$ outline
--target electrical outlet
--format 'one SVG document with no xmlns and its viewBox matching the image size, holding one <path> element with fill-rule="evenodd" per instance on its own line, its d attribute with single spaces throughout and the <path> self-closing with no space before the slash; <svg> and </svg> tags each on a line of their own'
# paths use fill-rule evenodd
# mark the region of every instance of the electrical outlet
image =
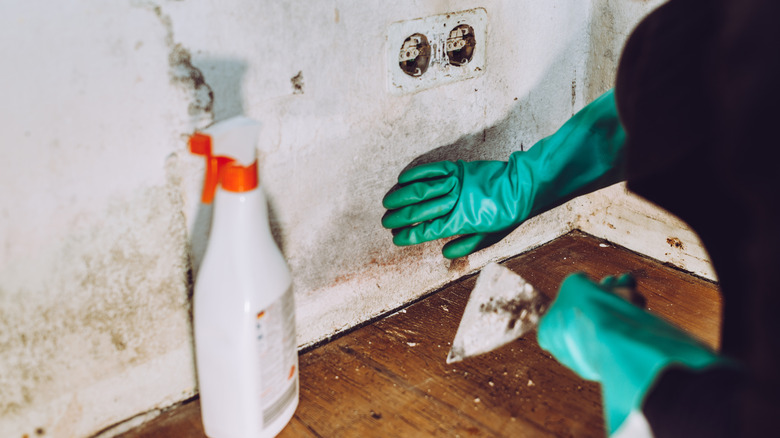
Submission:
<svg viewBox="0 0 780 438">
<path fill-rule="evenodd" d="M 485 9 L 478 8 L 465 11 L 449 13 L 393 23 L 388 27 L 387 51 L 388 85 L 389 91 L 394 94 L 405 94 L 445 84 L 476 77 L 484 73 L 487 35 L 487 14 Z"/>
</svg>

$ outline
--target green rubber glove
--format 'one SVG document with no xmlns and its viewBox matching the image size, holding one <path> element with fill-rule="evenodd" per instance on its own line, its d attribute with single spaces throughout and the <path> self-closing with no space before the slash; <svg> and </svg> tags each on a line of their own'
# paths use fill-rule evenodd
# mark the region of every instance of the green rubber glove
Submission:
<svg viewBox="0 0 780 438">
<path fill-rule="evenodd" d="M 393 244 L 404 246 L 459 235 L 463 236 L 447 243 L 443 250 L 444 256 L 451 259 L 464 256 L 497 242 L 528 218 L 584 193 L 604 187 L 622 180 L 623 146 L 625 142 L 625 133 L 619 121 L 613 91 L 609 91 L 584 108 L 569 120 L 554 134 L 541 140 L 528 150 L 512 153 L 508 161 L 443 161 L 422 165 L 403 172 L 399 177 L 400 187 L 385 196 L 382 204 L 389 210 L 382 220 L 383 227 L 394 230 Z"/>
<path fill-rule="evenodd" d="M 613 292 L 613 288 L 630 287 L 631 277 L 607 278 L 600 284 L 593 283 L 584 274 L 578 273 L 568 276 L 561 285 L 559 293 L 540 323 L 537 334 L 539 345 L 554 356 L 558 361 L 586 379 L 601 382 L 606 422 L 610 435 L 616 431 L 632 411 L 640 411 L 645 396 L 662 370 L 672 364 L 697 369 L 718 365 L 727 365 L 726 361 L 682 331 L 656 316 L 632 304 Z"/>
</svg>

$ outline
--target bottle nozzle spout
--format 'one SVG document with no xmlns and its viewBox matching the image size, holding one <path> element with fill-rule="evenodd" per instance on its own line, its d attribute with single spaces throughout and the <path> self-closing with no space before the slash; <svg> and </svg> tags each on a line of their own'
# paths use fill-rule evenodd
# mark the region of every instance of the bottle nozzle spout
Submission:
<svg viewBox="0 0 780 438">
<path fill-rule="evenodd" d="M 202 202 L 207 204 L 212 202 L 218 185 L 227 191 L 236 192 L 245 192 L 255 189 L 258 185 L 257 161 L 255 157 L 255 146 L 257 138 L 259 123 L 243 117 L 237 117 L 217 124 L 203 132 L 199 132 L 192 135 L 189 140 L 190 151 L 194 154 L 203 155 L 206 159 L 206 167 L 202 197 Z M 222 149 L 231 155 L 216 154 Z M 252 164 L 244 165 L 248 161 Z"/>
</svg>

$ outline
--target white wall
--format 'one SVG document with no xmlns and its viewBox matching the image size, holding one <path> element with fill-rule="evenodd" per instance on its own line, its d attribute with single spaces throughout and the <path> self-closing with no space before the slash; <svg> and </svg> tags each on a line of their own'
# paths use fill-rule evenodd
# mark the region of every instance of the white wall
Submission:
<svg viewBox="0 0 780 438">
<path fill-rule="evenodd" d="M 619 48 L 629 29 L 653 4 L 642 1 L 527 0 L 351 2 L 337 0 L 286 2 L 247 0 L 34 2 L 7 0 L 0 4 L 0 79 L 3 170 L 0 174 L 0 367 L 0 435 L 14 437 L 44 429 L 47 436 L 88 436 L 131 416 L 190 397 L 196 392 L 190 331 L 191 280 L 205 241 L 209 210 L 198 205 L 202 162 L 186 151 L 186 136 L 216 120 L 242 113 L 264 123 L 260 172 L 270 203 L 272 227 L 294 275 L 300 346 L 308 345 L 403 304 L 483 265 L 545 242 L 577 226 L 609 235 L 606 219 L 585 219 L 584 208 L 603 213 L 607 201 L 597 196 L 572 202 L 526 223 L 504 241 L 463 261 L 449 262 L 440 256 L 441 241 L 406 249 L 391 246 L 389 232 L 380 227 L 381 199 L 402 169 L 415 159 L 501 159 L 551 133 L 578 109 L 609 87 Z M 386 93 L 385 37 L 391 22 L 484 6 L 488 15 L 487 65 L 482 77 L 403 96 Z M 650 213 L 641 212 L 634 216 L 642 225 Z"/>
</svg>

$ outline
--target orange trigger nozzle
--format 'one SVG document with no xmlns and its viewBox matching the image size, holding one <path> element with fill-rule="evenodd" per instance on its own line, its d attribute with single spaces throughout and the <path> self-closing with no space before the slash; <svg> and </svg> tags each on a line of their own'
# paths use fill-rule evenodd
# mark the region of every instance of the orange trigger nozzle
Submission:
<svg viewBox="0 0 780 438">
<path fill-rule="evenodd" d="M 211 137 L 205 134 L 199 133 L 195 133 L 190 137 L 189 142 L 190 151 L 194 154 L 207 156 L 207 158 L 212 155 L 211 150 Z"/>
<path fill-rule="evenodd" d="M 192 154 L 203 155 L 206 159 L 206 165 L 203 189 L 201 201 L 209 205 L 213 201 L 218 184 L 224 189 L 231 192 L 247 192 L 258 187 L 257 159 L 251 165 L 243 166 L 231 157 L 213 155 L 213 141 L 211 136 L 201 133 L 194 133 L 189 140 L 189 147 Z"/>
<path fill-rule="evenodd" d="M 202 196 L 201 201 L 206 204 L 210 204 L 213 200 L 220 177 L 220 169 L 225 165 L 235 160 L 225 157 L 212 155 L 212 144 L 211 137 L 205 134 L 199 133 L 195 133 L 190 137 L 189 144 L 191 152 L 198 155 L 203 155 L 206 159 L 206 168 Z"/>
</svg>

